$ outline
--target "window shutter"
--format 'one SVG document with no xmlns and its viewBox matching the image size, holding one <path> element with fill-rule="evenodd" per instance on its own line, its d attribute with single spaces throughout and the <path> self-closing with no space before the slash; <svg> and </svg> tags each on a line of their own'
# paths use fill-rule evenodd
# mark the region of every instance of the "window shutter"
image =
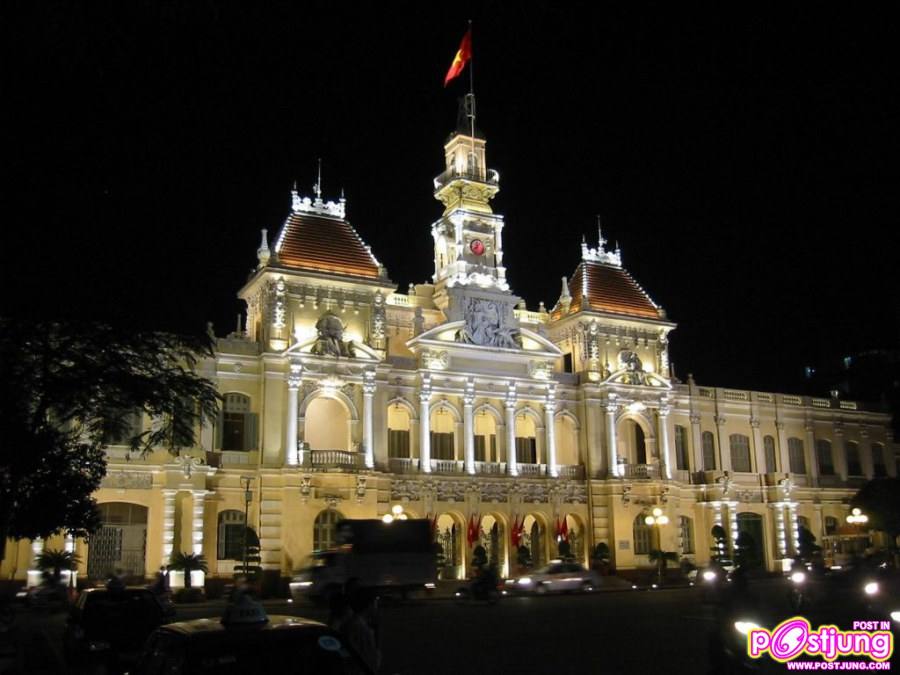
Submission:
<svg viewBox="0 0 900 675">
<path fill-rule="evenodd" d="M 215 429 L 213 448 L 215 450 L 222 450 L 224 427 L 224 412 L 220 411 L 217 415 Z"/>
<path fill-rule="evenodd" d="M 245 413 L 244 439 L 243 448 L 245 451 L 258 449 L 257 436 L 257 423 L 258 415 L 255 413 Z"/>
</svg>

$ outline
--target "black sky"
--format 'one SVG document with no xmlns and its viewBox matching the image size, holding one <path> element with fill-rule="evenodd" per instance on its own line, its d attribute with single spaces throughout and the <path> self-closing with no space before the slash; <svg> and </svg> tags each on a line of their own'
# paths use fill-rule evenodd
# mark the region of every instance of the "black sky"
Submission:
<svg viewBox="0 0 900 675">
<path fill-rule="evenodd" d="M 501 192 L 493 204 L 507 219 L 504 241 L 511 285 L 532 306 L 558 298 L 560 279 L 577 265 L 581 233 L 596 238 L 596 214 L 602 214 L 605 234 L 621 244 L 625 266 L 679 326 L 671 341 L 676 370 L 708 384 L 794 390 L 803 365 L 864 349 L 897 345 L 899 332 L 895 255 L 897 130 L 896 17 L 857 9 L 830 13 L 822 5 L 768 11 L 748 4 L 729 13 L 673 14 L 664 2 L 620 11 L 573 4 L 485 2 L 470 10 L 444 3 L 434 12 L 424 3 L 358 6 L 291 2 L 4 3 L 2 7 L 2 79 L 3 225 L 0 245 L 3 285 L 0 313 L 45 318 L 107 318 L 162 328 L 197 331 L 210 319 L 221 334 L 231 330 L 240 307 L 234 295 L 254 264 L 261 226 L 276 232 L 288 210 L 292 180 L 309 194 L 318 156 L 323 158 L 326 197 L 346 189 L 350 219 L 402 289 L 432 273 L 430 225 L 441 213 L 430 182 L 442 169 L 442 144 L 455 125 L 459 86 L 440 86 L 469 18 L 473 17 L 479 125 L 488 138 L 489 164 L 501 172 Z"/>
</svg>

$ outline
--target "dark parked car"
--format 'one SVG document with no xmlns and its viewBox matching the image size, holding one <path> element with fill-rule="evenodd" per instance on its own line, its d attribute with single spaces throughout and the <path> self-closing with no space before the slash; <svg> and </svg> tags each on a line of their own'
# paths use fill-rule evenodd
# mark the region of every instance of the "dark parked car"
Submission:
<svg viewBox="0 0 900 675">
<path fill-rule="evenodd" d="M 75 669 L 98 665 L 102 665 L 114 673 L 126 668 L 137 660 L 149 635 L 166 621 L 169 613 L 156 595 L 144 588 L 125 588 L 120 590 L 90 589 L 83 591 L 71 611 L 68 620 L 64 640 L 65 653 L 68 664 Z"/>
<path fill-rule="evenodd" d="M 232 619 L 198 619 L 161 626 L 148 639 L 138 672 L 144 675 L 247 675 L 277 673 L 284 675 L 314 674 L 319 675 L 367 674 L 373 672 L 347 644 L 345 639 L 320 622 L 289 616 L 268 616 L 256 602 L 238 606 Z"/>
</svg>

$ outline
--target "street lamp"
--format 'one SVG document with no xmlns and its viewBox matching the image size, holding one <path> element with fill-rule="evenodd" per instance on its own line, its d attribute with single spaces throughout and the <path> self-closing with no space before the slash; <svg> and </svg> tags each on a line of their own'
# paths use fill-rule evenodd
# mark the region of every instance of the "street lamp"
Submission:
<svg viewBox="0 0 900 675">
<path fill-rule="evenodd" d="M 242 542 L 242 547 L 243 551 L 242 558 L 242 563 L 243 573 L 246 579 L 247 573 L 247 558 L 248 552 L 247 539 L 249 506 L 252 501 L 253 495 L 250 487 L 253 480 L 253 476 L 241 476 L 241 481 L 244 491 L 244 501 L 245 505 L 244 514 L 244 524 Z"/>
<path fill-rule="evenodd" d="M 852 513 L 845 518 L 847 522 L 853 525 L 862 525 L 868 522 L 868 516 L 862 513 L 860 508 L 854 507 L 851 512 Z"/>
<path fill-rule="evenodd" d="M 403 505 L 398 504 L 392 505 L 391 513 L 387 513 L 382 517 L 382 521 L 386 524 L 391 524 L 395 520 L 408 520 L 408 515 L 404 511 Z"/>
</svg>

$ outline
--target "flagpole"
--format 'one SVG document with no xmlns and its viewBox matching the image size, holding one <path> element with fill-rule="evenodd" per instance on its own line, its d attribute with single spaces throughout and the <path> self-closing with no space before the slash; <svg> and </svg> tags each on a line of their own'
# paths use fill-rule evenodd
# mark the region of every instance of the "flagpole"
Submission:
<svg viewBox="0 0 900 675">
<path fill-rule="evenodd" d="M 472 19 L 469 20 L 470 52 L 469 66 L 470 76 L 470 90 L 469 94 L 470 100 L 470 108 L 469 112 L 472 143 L 472 167 L 473 171 L 477 171 L 477 157 L 475 147 L 475 117 L 476 111 L 475 106 L 474 83 L 474 51 L 472 29 Z"/>
</svg>

